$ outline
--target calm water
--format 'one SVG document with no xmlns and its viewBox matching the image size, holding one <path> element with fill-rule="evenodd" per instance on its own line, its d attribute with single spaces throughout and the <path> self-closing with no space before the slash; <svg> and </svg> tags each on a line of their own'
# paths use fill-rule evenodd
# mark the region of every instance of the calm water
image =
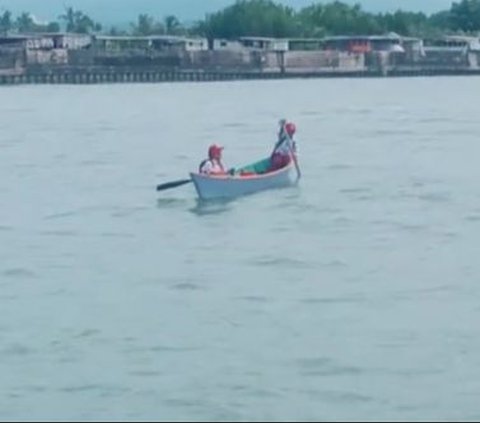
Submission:
<svg viewBox="0 0 480 423">
<path fill-rule="evenodd" d="M 0 89 L 0 420 L 275 420 L 480 420 L 480 252 L 479 78 L 462 78 L 279 81 L 196 84 L 13 87 Z M 227 165 L 238 165 L 261 157 L 271 149 L 280 117 L 296 121 L 304 176 L 300 187 L 261 194 L 227 203 L 198 204 L 192 185 L 157 194 L 155 184 L 183 178 L 198 165 L 211 141 L 224 144 Z"/>
</svg>

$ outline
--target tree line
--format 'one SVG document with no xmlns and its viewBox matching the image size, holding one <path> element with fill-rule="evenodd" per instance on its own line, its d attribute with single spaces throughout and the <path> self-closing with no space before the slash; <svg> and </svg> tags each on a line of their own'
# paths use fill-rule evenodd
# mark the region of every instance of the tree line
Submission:
<svg viewBox="0 0 480 423">
<path fill-rule="evenodd" d="M 55 21 L 47 23 L 38 23 L 32 15 L 26 12 L 15 17 L 7 10 L 0 13 L 0 33 L 58 32 L 62 31 L 85 34 L 100 33 L 114 35 L 135 35 L 139 36 L 158 35 L 196 35 L 211 38 L 235 38 L 243 36 L 254 36 L 300 38 L 314 38 L 338 35 L 371 35 L 395 32 L 404 36 L 429 37 L 449 33 L 475 34 L 480 31 L 480 0 L 461 0 L 452 3 L 450 9 L 429 15 L 421 12 L 412 12 L 400 10 L 392 13 L 374 13 L 366 11 L 358 4 L 352 6 L 341 1 L 335 1 L 328 3 L 317 3 L 299 10 L 279 4 L 272 0 L 237 0 L 234 4 L 214 13 L 206 15 L 204 19 L 192 24 L 182 23 L 175 15 L 169 15 L 159 20 L 148 14 L 140 14 L 129 28 L 106 28 L 82 11 L 69 7 Z"/>
<path fill-rule="evenodd" d="M 13 14 L 7 10 L 0 14 L 0 33 L 6 34 L 13 33 L 25 34 L 26 33 L 54 33 L 59 32 L 63 29 L 67 32 L 87 34 L 85 33 L 101 32 L 102 26 L 86 14 L 70 7 L 65 9 L 65 13 L 58 17 L 58 21 L 54 21 L 45 23 L 36 21 L 33 15 L 27 12 L 21 13 L 18 17 L 14 18 Z"/>
</svg>

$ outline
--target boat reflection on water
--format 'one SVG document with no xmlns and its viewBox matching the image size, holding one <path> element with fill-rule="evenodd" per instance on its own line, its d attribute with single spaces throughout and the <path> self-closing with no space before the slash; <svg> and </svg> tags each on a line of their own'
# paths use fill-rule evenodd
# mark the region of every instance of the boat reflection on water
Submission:
<svg viewBox="0 0 480 423">
<path fill-rule="evenodd" d="M 198 216 L 216 215 L 231 211 L 236 200 L 232 198 L 223 198 L 219 199 L 206 200 L 198 199 L 195 200 L 195 206 L 190 209 L 192 213 Z"/>
</svg>

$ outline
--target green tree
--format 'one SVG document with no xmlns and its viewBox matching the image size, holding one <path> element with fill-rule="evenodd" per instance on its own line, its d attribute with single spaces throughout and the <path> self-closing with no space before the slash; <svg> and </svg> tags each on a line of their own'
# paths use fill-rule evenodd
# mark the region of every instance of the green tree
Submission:
<svg viewBox="0 0 480 423">
<path fill-rule="evenodd" d="M 0 14 L 0 32 L 6 34 L 13 29 L 12 13 L 10 11 L 6 10 L 6 12 L 5 10 L 1 16 Z"/>
<path fill-rule="evenodd" d="M 72 7 L 68 7 L 67 9 L 66 7 L 65 13 L 58 18 L 64 22 L 66 26 L 66 31 L 69 32 L 74 32 L 75 27 L 76 23 L 75 15 L 75 11 Z"/>
<path fill-rule="evenodd" d="M 451 28 L 451 15 L 450 11 L 441 11 L 430 16 L 429 21 L 430 25 L 435 28 L 447 30 Z"/>
<path fill-rule="evenodd" d="M 415 13 L 398 10 L 396 13 L 388 13 L 384 15 L 379 15 L 379 20 L 381 27 L 384 32 L 394 32 L 406 36 L 420 36 L 429 30 L 432 25 L 427 15 L 423 13 Z"/>
<path fill-rule="evenodd" d="M 304 29 L 303 35 L 318 37 L 324 35 L 333 35 L 374 34 L 380 32 L 380 25 L 375 16 L 362 10 L 361 6 L 358 4 L 351 6 L 339 1 L 336 1 L 325 5 L 321 4 L 316 4 L 303 9 L 298 16 Z"/>
<path fill-rule="evenodd" d="M 111 36 L 123 36 L 127 35 L 127 32 L 124 30 L 118 29 L 117 27 L 113 26 L 113 28 L 112 26 L 108 32 L 108 34 Z"/>
<path fill-rule="evenodd" d="M 141 36 L 160 35 L 166 32 L 164 24 L 160 22 L 155 21 L 153 17 L 147 14 L 140 14 L 137 19 L 137 23 L 131 24 L 134 35 Z"/>
<path fill-rule="evenodd" d="M 269 0 L 238 0 L 235 4 L 210 15 L 203 20 L 194 24 L 188 31 L 210 38 L 235 38 L 248 35 L 280 37 L 322 37 L 328 35 L 369 35 L 393 32 L 406 36 L 419 36 L 437 34 L 453 29 L 471 32 L 480 28 L 480 0 L 463 0 L 459 3 L 455 3 L 450 11 L 442 11 L 429 17 L 423 13 L 416 13 L 399 10 L 393 13 L 377 14 L 364 11 L 359 4 L 351 5 L 338 0 L 327 3 L 317 2 L 296 12 L 292 9 Z"/>
<path fill-rule="evenodd" d="M 371 13 L 363 10 L 360 4 L 351 5 L 339 0 L 326 3 L 319 1 L 298 11 L 280 4 L 280 0 L 237 0 L 235 4 L 208 15 L 202 20 L 188 27 L 183 25 L 176 16 L 170 15 L 159 21 L 147 14 L 141 14 L 133 25 L 131 31 L 134 35 L 145 36 L 160 34 L 179 35 L 183 34 L 202 35 L 211 38 L 237 38 L 242 36 L 293 37 L 323 37 L 327 35 L 359 35 L 380 34 L 392 32 L 407 36 L 429 37 L 452 31 L 466 33 L 474 33 L 480 30 L 480 0 L 458 0 L 452 4 L 451 8 L 428 16 L 423 13 L 416 13 L 399 10 L 393 13 Z M 10 11 L 1 11 L 0 16 L 0 33 L 5 34 L 14 30 L 20 33 L 35 32 L 59 32 L 61 28 L 60 23 L 54 22 L 43 24 L 36 22 L 31 14 L 24 12 L 14 20 Z M 92 33 L 101 31 L 102 27 L 88 15 L 68 6 L 60 17 L 60 21 L 67 32 L 78 33 Z M 125 32 L 111 29 L 110 34 L 125 34 Z"/>
<path fill-rule="evenodd" d="M 101 24 L 94 22 L 93 19 L 81 11 L 73 9 L 72 7 L 67 7 L 64 14 L 60 16 L 60 20 L 64 22 L 67 32 L 76 33 L 80 33 L 84 34 L 101 31 L 102 27 Z"/>
<path fill-rule="evenodd" d="M 452 29 L 457 31 L 459 30 L 464 32 L 471 33 L 480 30 L 480 0 L 462 0 L 461 2 L 452 4 L 450 15 L 450 20 Z"/>
<path fill-rule="evenodd" d="M 165 17 L 164 22 L 165 33 L 169 35 L 174 35 L 178 34 L 182 32 L 182 27 L 179 20 L 178 20 L 176 16 L 172 15 L 170 15 Z"/>
<path fill-rule="evenodd" d="M 13 26 L 17 31 L 19 33 L 46 33 L 44 32 L 55 33 L 60 32 L 60 24 L 57 22 L 52 22 L 44 24 L 40 24 L 35 21 L 33 16 L 30 13 L 24 12 L 19 16 L 18 16 Z"/>
<path fill-rule="evenodd" d="M 46 28 L 46 32 L 53 33 L 59 33 L 61 30 L 60 24 L 57 22 L 50 22 L 47 26 Z"/>
<path fill-rule="evenodd" d="M 9 11 L 4 11 L 2 15 L 0 17 L 0 31 L 4 33 L 10 32 L 13 27 L 12 17 L 12 13 Z"/>
<path fill-rule="evenodd" d="M 30 13 L 24 12 L 19 16 L 18 16 L 16 20 L 15 25 L 16 28 L 19 33 L 23 33 L 36 32 L 36 26 L 34 21 Z"/>
<path fill-rule="evenodd" d="M 205 36 L 212 38 L 232 38 L 252 35 L 259 36 L 282 37 L 294 36 L 297 34 L 296 27 L 296 18 L 293 9 L 277 4 L 270 0 L 240 0 L 235 4 L 207 17 L 203 25 L 199 26 Z"/>
<path fill-rule="evenodd" d="M 137 19 L 137 23 L 136 24 L 132 24 L 134 33 L 136 35 L 147 36 L 152 34 L 153 32 L 155 23 L 153 17 L 147 14 L 140 14 Z"/>
</svg>

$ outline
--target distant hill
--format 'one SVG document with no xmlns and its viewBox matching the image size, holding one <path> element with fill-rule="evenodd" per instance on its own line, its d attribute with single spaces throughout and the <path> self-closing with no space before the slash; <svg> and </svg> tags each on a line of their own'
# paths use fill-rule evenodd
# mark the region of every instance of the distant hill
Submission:
<svg viewBox="0 0 480 423">
<path fill-rule="evenodd" d="M 214 12 L 234 3 L 234 0 L 95 0 L 0 0 L 0 9 L 8 9 L 15 13 L 26 11 L 32 12 L 38 18 L 44 20 L 56 19 L 64 9 L 65 5 L 83 10 L 97 20 L 108 25 L 115 24 L 124 24 L 135 20 L 139 13 L 148 13 L 160 17 L 170 14 L 176 15 L 182 21 L 191 21 L 203 18 L 206 13 Z M 376 12 L 392 11 L 400 9 L 411 11 L 422 11 L 430 13 L 450 8 L 452 0 L 343 0 L 348 3 L 361 3 L 365 10 Z M 315 0 L 277 0 L 278 3 L 282 3 L 295 8 L 305 7 L 315 2 Z"/>
</svg>

